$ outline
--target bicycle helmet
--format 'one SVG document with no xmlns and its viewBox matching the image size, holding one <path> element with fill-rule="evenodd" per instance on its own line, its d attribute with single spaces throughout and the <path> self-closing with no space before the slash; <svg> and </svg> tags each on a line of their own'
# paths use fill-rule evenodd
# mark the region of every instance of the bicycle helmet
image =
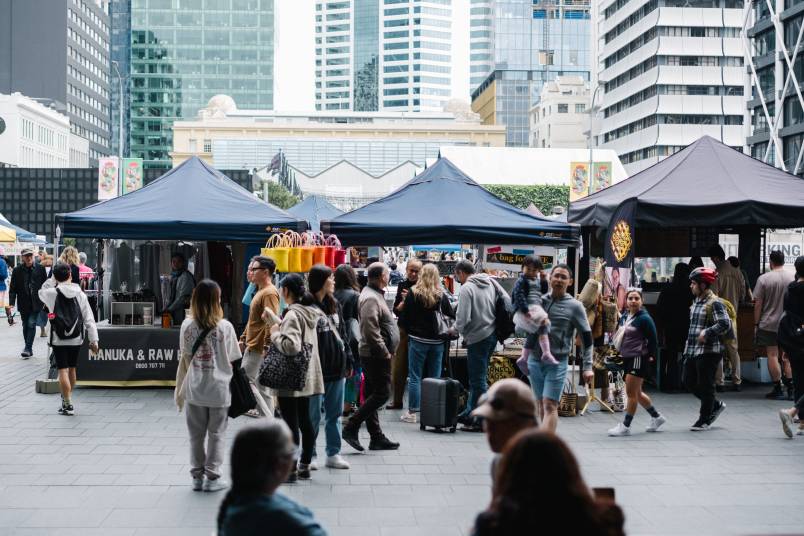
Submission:
<svg viewBox="0 0 804 536">
<path fill-rule="evenodd" d="M 712 269 L 703 267 L 700 267 L 695 269 L 691 272 L 689 277 L 690 281 L 694 281 L 698 283 L 704 283 L 710 285 L 716 281 L 718 276 L 716 271 Z"/>
</svg>

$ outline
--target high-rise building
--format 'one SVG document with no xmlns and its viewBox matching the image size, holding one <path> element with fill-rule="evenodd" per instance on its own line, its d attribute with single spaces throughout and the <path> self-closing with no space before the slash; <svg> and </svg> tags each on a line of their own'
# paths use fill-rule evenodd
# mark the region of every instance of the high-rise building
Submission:
<svg viewBox="0 0 804 536">
<path fill-rule="evenodd" d="M 799 8 L 800 2 L 792 0 L 772 0 L 769 4 L 765 2 L 754 2 L 746 22 L 747 50 L 751 51 L 751 59 L 747 69 L 750 77 L 751 96 L 748 100 L 746 120 L 747 136 L 746 144 L 752 156 L 798 175 L 804 175 L 804 110 L 804 99 L 799 89 L 804 81 L 804 57 L 801 52 L 800 46 L 804 39 L 800 37 L 803 15 Z M 788 68 L 788 61 L 794 68 Z"/>
<path fill-rule="evenodd" d="M 590 0 L 491 0 L 472 4 L 472 9 L 478 10 L 471 20 L 472 31 L 485 33 L 473 34 L 471 45 L 480 51 L 484 39 L 491 38 L 492 69 L 472 91 L 472 108 L 481 115 L 485 123 L 507 126 L 507 146 L 528 146 L 530 134 L 530 110 L 538 100 L 545 82 L 553 80 L 558 76 L 579 76 L 588 80 L 590 67 Z M 473 78 L 480 76 L 479 71 L 485 60 L 473 61 Z M 487 13 L 487 24 L 481 23 L 481 13 Z"/>
<path fill-rule="evenodd" d="M 17 92 L 32 98 L 50 100 L 57 109 L 69 118 L 71 132 L 88 140 L 90 161 L 96 163 L 98 157 L 109 153 L 110 126 L 109 103 L 109 17 L 101 0 L 0 0 L 0 93 L 10 94 Z"/>
<path fill-rule="evenodd" d="M 112 0 L 111 12 L 119 17 L 113 21 L 124 25 L 130 10 L 130 29 L 129 68 L 122 75 L 129 78 L 130 91 L 129 114 L 130 129 L 128 134 L 129 156 L 143 158 L 147 168 L 171 167 L 172 125 L 174 121 L 194 117 L 215 94 L 228 94 L 245 108 L 258 109 L 272 108 L 274 93 L 274 0 Z M 114 36 L 121 36 L 121 42 L 116 40 L 116 54 L 126 55 L 125 27 L 114 28 Z M 119 57 L 120 65 L 124 65 L 124 57 Z"/>
<path fill-rule="evenodd" d="M 600 112 L 593 128 L 599 146 L 615 150 L 631 175 L 684 148 L 705 134 L 741 150 L 745 142 L 743 127 L 745 72 L 740 34 L 743 12 L 743 0 L 605 0 L 599 4 L 596 19 L 598 53 L 596 74 L 601 86 Z"/>
<path fill-rule="evenodd" d="M 471 0 L 470 7 L 470 88 L 473 90 L 479 86 L 494 69 L 493 56 L 493 30 L 492 9 L 494 4 L 493 0 Z"/>
<path fill-rule="evenodd" d="M 453 0 L 334 0 L 316 2 L 316 106 L 317 110 L 390 111 L 440 111 L 452 96 L 465 99 L 466 95 L 453 95 L 454 78 L 456 74 L 454 45 L 455 29 Z"/>
<path fill-rule="evenodd" d="M 131 0 L 114 0 L 109 5 L 110 31 L 110 58 L 112 62 L 110 94 L 111 119 L 112 131 L 110 146 L 114 155 L 122 154 L 129 155 L 130 109 L 130 84 L 131 38 Z M 120 151 L 121 97 L 122 101 L 123 147 Z"/>
<path fill-rule="evenodd" d="M 554 81 L 546 82 L 541 92 L 539 101 L 533 108 L 531 112 L 532 121 L 531 128 L 531 147 L 546 148 L 583 148 L 588 146 L 587 138 L 585 131 L 588 127 L 588 111 L 590 95 L 588 83 L 584 78 L 575 76 L 560 76 Z"/>
</svg>

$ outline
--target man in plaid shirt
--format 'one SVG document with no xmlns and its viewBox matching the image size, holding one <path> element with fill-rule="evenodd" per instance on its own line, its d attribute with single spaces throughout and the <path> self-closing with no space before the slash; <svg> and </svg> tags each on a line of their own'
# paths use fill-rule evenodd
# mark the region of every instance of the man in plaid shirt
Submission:
<svg viewBox="0 0 804 536">
<path fill-rule="evenodd" d="M 688 390 L 700 400 L 699 418 L 691 427 L 692 432 L 708 430 L 727 405 L 716 399 L 715 376 L 725 348 L 720 338 L 733 329 L 725 307 L 710 288 L 717 278 L 717 272 L 707 268 L 696 268 L 690 275 L 690 287 L 695 298 L 691 307 L 690 326 L 685 349 L 683 354 L 684 360 L 683 380 Z"/>
</svg>

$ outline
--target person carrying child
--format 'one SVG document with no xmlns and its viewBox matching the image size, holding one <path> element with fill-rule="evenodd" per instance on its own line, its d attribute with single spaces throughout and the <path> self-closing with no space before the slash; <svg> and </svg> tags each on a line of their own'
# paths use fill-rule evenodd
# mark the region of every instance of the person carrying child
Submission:
<svg viewBox="0 0 804 536">
<path fill-rule="evenodd" d="M 543 265 L 540 259 L 534 255 L 526 255 L 523 261 L 522 272 L 513 289 L 512 298 L 515 310 L 513 319 L 516 328 L 528 334 L 521 356 L 517 361 L 517 365 L 523 370 L 527 371 L 527 364 L 528 356 L 535 345 L 534 336 L 536 336 L 541 350 L 541 359 L 545 364 L 557 365 L 558 361 L 553 356 L 550 350 L 549 340 L 550 324 L 547 313 L 542 306 L 542 295 L 540 289 L 540 273 L 543 269 Z"/>
</svg>

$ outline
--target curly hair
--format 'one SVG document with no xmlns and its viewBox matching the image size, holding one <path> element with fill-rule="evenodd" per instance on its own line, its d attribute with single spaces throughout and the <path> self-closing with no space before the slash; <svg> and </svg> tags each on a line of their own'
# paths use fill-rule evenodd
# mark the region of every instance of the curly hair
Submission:
<svg viewBox="0 0 804 536">
<path fill-rule="evenodd" d="M 69 265 L 79 266 L 80 260 L 78 251 L 75 247 L 71 246 L 66 246 L 63 250 L 59 258 L 60 261 L 64 262 Z"/>
</svg>

